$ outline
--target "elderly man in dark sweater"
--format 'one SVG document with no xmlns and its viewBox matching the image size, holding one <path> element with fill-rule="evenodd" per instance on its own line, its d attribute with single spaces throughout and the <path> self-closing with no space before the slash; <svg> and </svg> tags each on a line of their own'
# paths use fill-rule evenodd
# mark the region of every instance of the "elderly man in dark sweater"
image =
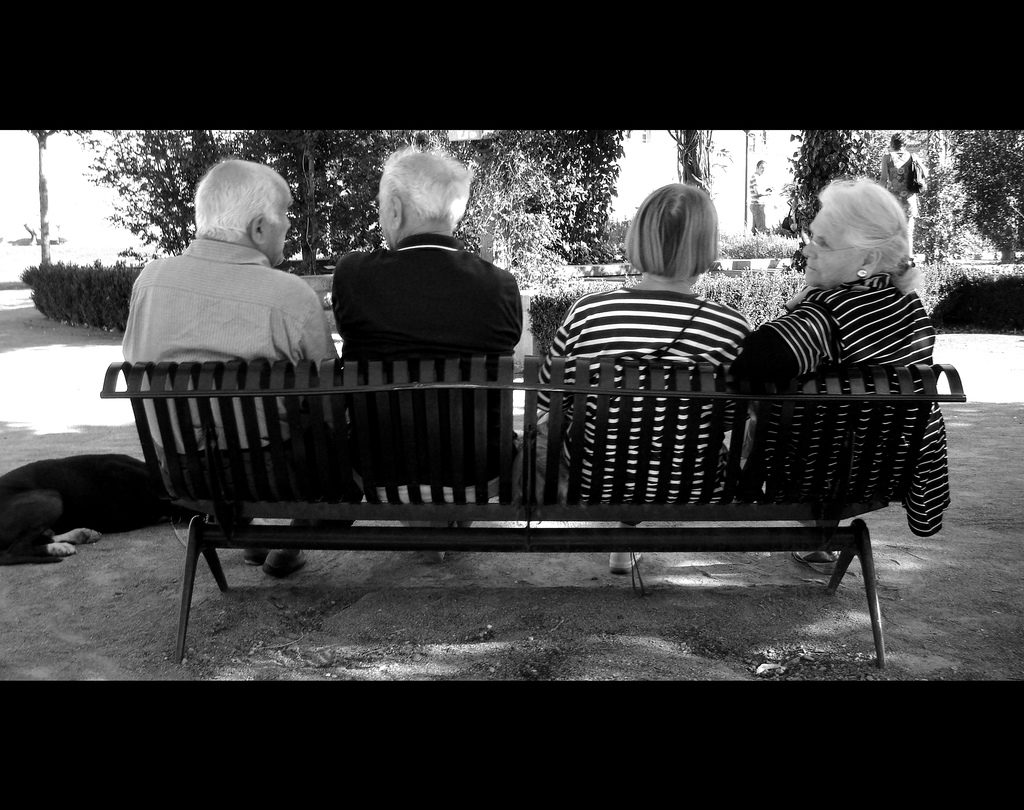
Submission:
<svg viewBox="0 0 1024 810">
<path fill-rule="evenodd" d="M 389 248 L 366 253 L 348 253 L 337 260 L 332 289 L 333 310 L 345 361 L 431 356 L 450 357 L 477 354 L 511 354 L 521 336 L 523 320 L 520 292 L 513 274 L 463 249 L 453 233 L 465 211 L 472 180 L 471 170 L 446 154 L 411 147 L 395 152 L 387 161 L 381 178 L 378 199 L 380 224 Z"/>
<path fill-rule="evenodd" d="M 384 167 L 378 198 L 380 224 L 390 249 L 343 255 L 337 263 L 333 281 L 333 309 L 345 359 L 387 359 L 417 355 L 451 356 L 460 354 L 511 353 L 520 339 L 523 321 L 520 294 L 513 274 L 465 250 L 453 234 L 467 204 L 472 176 L 469 169 L 447 155 L 410 148 L 393 153 Z"/>
</svg>

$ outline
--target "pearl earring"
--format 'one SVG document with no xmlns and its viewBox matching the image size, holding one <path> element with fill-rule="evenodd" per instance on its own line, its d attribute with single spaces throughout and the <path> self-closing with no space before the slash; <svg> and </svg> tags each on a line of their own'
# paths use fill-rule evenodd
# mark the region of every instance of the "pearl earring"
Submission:
<svg viewBox="0 0 1024 810">
<path fill-rule="evenodd" d="M 867 277 L 867 271 L 863 269 L 861 269 L 857 271 L 857 273 L 858 277 L 862 279 Z"/>
</svg>

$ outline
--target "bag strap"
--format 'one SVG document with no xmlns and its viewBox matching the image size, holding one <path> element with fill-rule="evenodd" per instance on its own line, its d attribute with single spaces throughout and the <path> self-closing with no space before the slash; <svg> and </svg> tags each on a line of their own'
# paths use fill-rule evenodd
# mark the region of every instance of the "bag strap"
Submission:
<svg viewBox="0 0 1024 810">
<path fill-rule="evenodd" d="M 642 356 L 627 353 L 616 357 L 617 360 L 636 360 L 648 362 L 662 359 L 668 351 L 683 339 L 687 330 L 696 316 L 701 310 L 706 302 L 702 298 L 696 307 L 687 319 L 684 325 L 676 336 L 670 343 L 660 346 L 648 355 Z"/>
</svg>

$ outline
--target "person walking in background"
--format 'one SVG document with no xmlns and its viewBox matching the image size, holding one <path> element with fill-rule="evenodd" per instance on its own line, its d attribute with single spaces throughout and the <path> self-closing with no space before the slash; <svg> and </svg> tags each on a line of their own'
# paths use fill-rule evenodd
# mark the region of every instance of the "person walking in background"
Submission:
<svg viewBox="0 0 1024 810">
<path fill-rule="evenodd" d="M 894 133 L 890 140 L 890 150 L 881 159 L 880 169 L 882 185 L 898 198 L 907 217 L 908 229 L 908 254 L 914 256 L 913 238 L 915 221 L 919 214 L 918 192 L 909 188 L 910 168 L 912 163 L 920 175 L 927 178 L 927 172 L 923 164 L 909 150 L 905 149 L 905 138 L 903 133 Z"/>
<path fill-rule="evenodd" d="M 767 165 L 765 160 L 759 160 L 756 165 L 754 174 L 750 178 L 749 182 L 750 204 L 750 209 L 753 219 L 752 234 L 768 233 L 766 225 L 765 205 L 772 192 L 771 188 L 767 186 L 767 178 L 763 176 Z"/>
<path fill-rule="evenodd" d="M 283 261 L 292 195 L 286 181 L 269 166 L 242 160 L 226 160 L 214 165 L 198 183 L 195 199 L 196 237 L 182 255 L 153 260 L 143 268 L 133 287 L 122 347 L 127 362 L 218 361 L 266 359 L 291 361 L 337 359 L 337 353 L 320 298 L 303 279 L 275 268 Z M 245 561 L 276 577 L 286 576 L 305 565 L 305 555 L 300 549 L 266 550 L 246 550 Z"/>
</svg>

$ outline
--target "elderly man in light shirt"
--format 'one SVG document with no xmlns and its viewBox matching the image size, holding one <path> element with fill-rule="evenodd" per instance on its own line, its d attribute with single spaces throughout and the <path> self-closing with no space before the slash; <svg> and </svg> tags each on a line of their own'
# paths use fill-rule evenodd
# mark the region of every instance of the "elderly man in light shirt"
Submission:
<svg viewBox="0 0 1024 810">
<path fill-rule="evenodd" d="M 338 356 L 319 296 L 301 278 L 274 268 L 282 262 L 292 196 L 285 180 L 274 170 L 262 164 L 239 160 L 225 160 L 212 167 L 197 185 L 195 204 L 197 236 L 182 255 L 149 261 L 134 284 L 123 342 L 124 358 L 130 362 L 254 360 L 260 358 L 292 361 L 332 359 Z M 277 550 L 270 553 L 246 550 L 246 562 L 263 565 L 265 573 L 283 577 L 302 567 L 306 560 L 302 550 Z"/>
</svg>

